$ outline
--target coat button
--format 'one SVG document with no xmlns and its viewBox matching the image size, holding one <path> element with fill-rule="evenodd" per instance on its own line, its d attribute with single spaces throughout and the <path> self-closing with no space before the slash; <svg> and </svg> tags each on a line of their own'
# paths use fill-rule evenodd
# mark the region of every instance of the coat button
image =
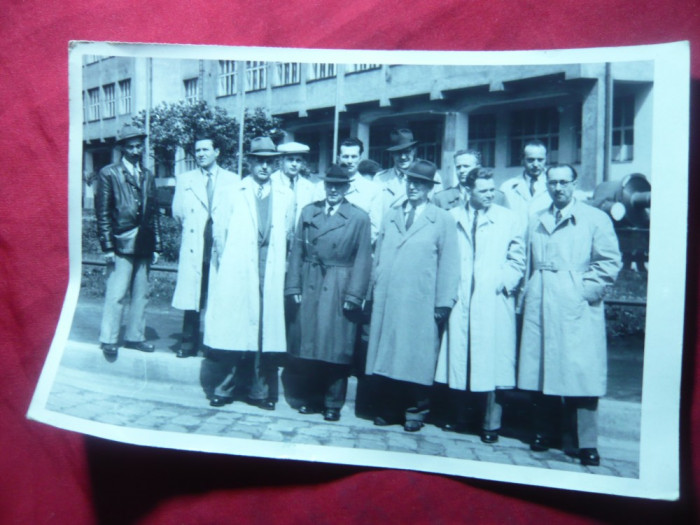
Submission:
<svg viewBox="0 0 700 525">
<path fill-rule="evenodd" d="M 193 233 L 194 233 L 194 229 L 190 229 L 190 232 Z"/>
</svg>

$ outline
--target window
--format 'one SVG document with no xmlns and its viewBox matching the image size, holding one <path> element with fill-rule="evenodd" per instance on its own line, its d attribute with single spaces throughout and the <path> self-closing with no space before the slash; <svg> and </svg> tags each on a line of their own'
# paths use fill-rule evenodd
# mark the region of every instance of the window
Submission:
<svg viewBox="0 0 700 525">
<path fill-rule="evenodd" d="M 297 63 L 276 63 L 278 80 L 277 85 L 285 85 L 296 84 L 300 82 L 300 72 L 301 64 Z"/>
<path fill-rule="evenodd" d="M 559 136 L 559 114 L 556 107 L 547 108 L 531 109 L 512 112 L 510 118 L 510 166 L 517 166 L 521 164 L 522 147 L 528 140 L 540 140 L 546 145 L 549 163 L 558 162 Z"/>
<path fill-rule="evenodd" d="M 349 72 L 358 72 L 372 70 L 381 68 L 381 64 L 351 64 L 349 70 Z"/>
<path fill-rule="evenodd" d="M 237 91 L 236 86 L 236 66 L 235 61 L 219 60 L 219 73 L 218 96 L 234 95 Z"/>
<path fill-rule="evenodd" d="M 481 152 L 482 166 L 491 168 L 495 167 L 496 120 L 495 114 L 482 114 L 478 115 L 469 115 L 468 138 L 468 148 Z"/>
<path fill-rule="evenodd" d="M 316 79 L 331 78 L 336 76 L 337 70 L 337 64 L 321 63 L 313 63 L 312 68 L 312 79 Z"/>
<path fill-rule="evenodd" d="M 633 160 L 634 138 L 634 124 L 635 102 L 634 95 L 614 97 L 613 104 L 612 135 L 612 162 L 627 162 Z"/>
<path fill-rule="evenodd" d="M 125 79 L 118 82 L 119 90 L 119 114 L 127 114 L 131 113 L 132 100 L 131 89 L 131 79 Z"/>
<path fill-rule="evenodd" d="M 267 66 L 265 62 L 259 61 L 246 61 L 246 91 L 252 91 L 264 89 L 267 85 Z"/>
<path fill-rule="evenodd" d="M 100 88 L 94 88 L 87 91 L 88 105 L 88 121 L 95 121 L 100 119 Z"/>
<path fill-rule="evenodd" d="M 104 102 L 104 113 L 103 118 L 112 118 L 116 116 L 116 95 L 115 84 L 111 83 L 103 86 Z"/>
<path fill-rule="evenodd" d="M 190 104 L 196 103 L 199 99 L 198 78 L 185 79 L 184 81 L 185 101 Z"/>
</svg>

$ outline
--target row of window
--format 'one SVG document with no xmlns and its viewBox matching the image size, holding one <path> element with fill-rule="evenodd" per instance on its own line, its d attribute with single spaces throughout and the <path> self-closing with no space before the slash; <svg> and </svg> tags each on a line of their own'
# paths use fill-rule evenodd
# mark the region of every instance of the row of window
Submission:
<svg viewBox="0 0 700 525">
<path fill-rule="evenodd" d="M 245 91 L 252 91 L 265 89 L 270 81 L 270 86 L 281 86 L 295 84 L 301 82 L 301 69 L 306 64 L 298 63 L 274 63 L 272 68 L 268 68 L 268 63 L 261 61 L 245 61 Z M 238 77 L 237 65 L 235 61 L 219 60 L 219 72 L 218 97 L 236 94 Z M 315 80 L 335 77 L 337 73 L 337 65 L 332 63 L 314 63 L 308 64 L 307 73 L 307 80 Z M 380 64 L 350 64 L 347 73 L 353 73 L 382 68 Z"/>
<path fill-rule="evenodd" d="M 130 114 L 132 110 L 132 98 L 131 79 L 125 79 L 115 83 L 110 83 L 97 88 L 89 89 L 83 93 L 84 121 L 87 122 L 116 117 L 117 114 L 121 115 Z"/>
</svg>

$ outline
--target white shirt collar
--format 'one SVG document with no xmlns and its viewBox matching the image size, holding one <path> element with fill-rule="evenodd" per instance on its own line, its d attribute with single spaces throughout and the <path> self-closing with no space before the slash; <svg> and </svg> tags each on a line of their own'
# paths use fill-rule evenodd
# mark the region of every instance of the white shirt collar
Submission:
<svg viewBox="0 0 700 525">
<path fill-rule="evenodd" d="M 124 165 L 131 176 L 138 177 L 140 173 L 140 169 L 136 166 L 128 161 L 126 157 L 122 157 L 122 161 Z"/>
</svg>

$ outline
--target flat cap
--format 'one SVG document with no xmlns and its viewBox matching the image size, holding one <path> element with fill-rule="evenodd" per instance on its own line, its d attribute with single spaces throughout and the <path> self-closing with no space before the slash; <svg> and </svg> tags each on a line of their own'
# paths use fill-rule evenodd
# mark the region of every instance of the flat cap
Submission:
<svg viewBox="0 0 700 525">
<path fill-rule="evenodd" d="M 310 149 L 309 146 L 298 142 L 286 142 L 288 143 L 281 144 L 277 147 L 277 151 L 282 154 L 304 154 L 309 153 Z"/>
</svg>

